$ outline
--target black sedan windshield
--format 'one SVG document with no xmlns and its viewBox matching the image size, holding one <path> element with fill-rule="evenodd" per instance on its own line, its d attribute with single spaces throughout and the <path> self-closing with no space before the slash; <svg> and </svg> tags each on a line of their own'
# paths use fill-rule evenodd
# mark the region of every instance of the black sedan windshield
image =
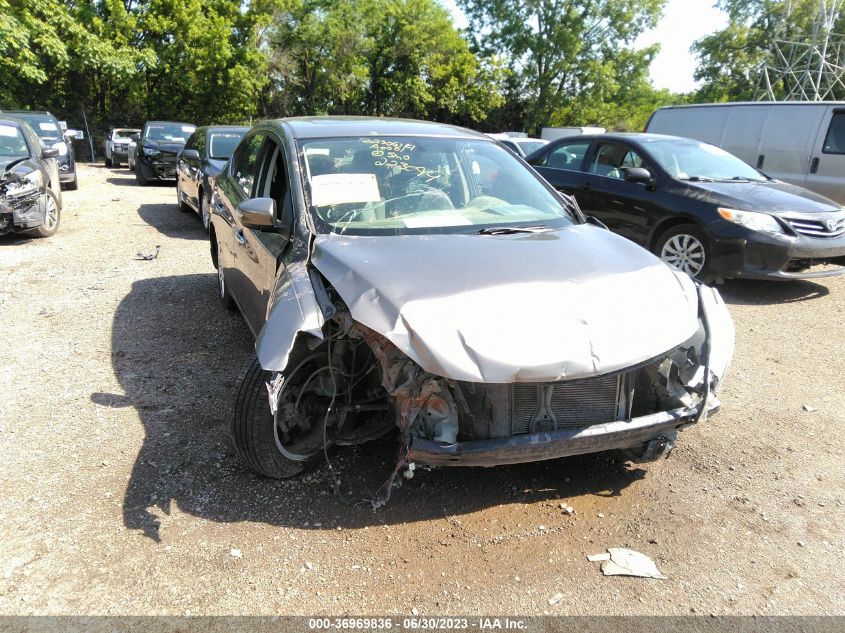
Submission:
<svg viewBox="0 0 845 633">
<path fill-rule="evenodd" d="M 0 124 L 0 167 L 4 166 L 19 159 L 28 157 L 30 152 L 20 128 L 13 125 L 4 124 Z"/>
<path fill-rule="evenodd" d="M 209 155 L 211 159 L 226 160 L 231 156 L 244 134 L 241 132 L 215 132 L 210 135 L 209 140 Z"/>
<path fill-rule="evenodd" d="M 301 142 L 300 150 L 305 159 L 304 179 L 310 192 L 313 212 L 323 229 L 354 233 L 401 233 L 476 230 L 480 227 L 526 224 L 557 227 L 574 222 L 574 217 L 551 191 L 510 153 L 492 142 L 461 138 L 393 137 L 373 137 L 318 139 Z"/>
<path fill-rule="evenodd" d="M 673 140 L 648 142 L 648 149 L 656 162 L 673 177 L 680 180 L 723 181 L 766 181 L 765 177 L 745 162 L 718 147 L 692 140 Z"/>
<path fill-rule="evenodd" d="M 151 123 L 147 125 L 145 132 L 145 138 L 149 140 L 179 143 L 185 143 L 187 139 L 195 130 L 195 126 L 186 124 L 174 123 Z"/>
<path fill-rule="evenodd" d="M 54 141 L 62 138 L 62 132 L 57 121 L 52 115 L 44 113 L 20 112 L 15 112 L 14 117 L 22 119 L 29 123 L 32 128 L 38 136 L 40 138 L 45 141 Z"/>
</svg>

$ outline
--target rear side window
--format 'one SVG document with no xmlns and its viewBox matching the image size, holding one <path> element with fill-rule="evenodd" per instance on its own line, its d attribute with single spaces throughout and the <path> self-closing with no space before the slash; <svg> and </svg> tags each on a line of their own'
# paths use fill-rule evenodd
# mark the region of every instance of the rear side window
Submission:
<svg viewBox="0 0 845 633">
<path fill-rule="evenodd" d="M 232 159 L 232 175 L 236 181 L 244 196 L 249 197 L 251 194 L 252 186 L 255 178 L 256 166 L 260 151 L 265 138 L 264 133 L 257 133 L 246 138 L 238 147 Z"/>
<path fill-rule="evenodd" d="M 834 113 L 825 139 L 822 151 L 827 154 L 845 154 L 845 111 Z"/>
<path fill-rule="evenodd" d="M 584 156 L 590 146 L 588 142 L 586 142 L 560 145 L 549 153 L 544 164 L 546 167 L 570 170 L 579 170 Z"/>
</svg>

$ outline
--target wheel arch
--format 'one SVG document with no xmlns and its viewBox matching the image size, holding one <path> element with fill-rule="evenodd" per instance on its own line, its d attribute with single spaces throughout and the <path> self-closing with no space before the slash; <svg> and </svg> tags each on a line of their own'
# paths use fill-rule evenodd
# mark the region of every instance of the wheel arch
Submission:
<svg viewBox="0 0 845 633">
<path fill-rule="evenodd" d="M 688 224 L 692 224 L 701 230 L 705 230 L 703 224 L 694 217 L 683 215 L 669 217 L 656 224 L 653 229 L 648 241 L 648 247 L 650 252 L 654 253 L 657 243 L 664 233 L 675 227 Z"/>
</svg>

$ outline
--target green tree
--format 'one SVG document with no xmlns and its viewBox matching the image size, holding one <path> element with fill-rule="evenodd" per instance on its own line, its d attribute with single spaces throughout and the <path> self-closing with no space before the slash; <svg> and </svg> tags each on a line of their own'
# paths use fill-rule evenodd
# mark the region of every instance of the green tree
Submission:
<svg viewBox="0 0 845 633">
<path fill-rule="evenodd" d="M 619 117 L 608 104 L 619 101 L 630 85 L 638 86 L 641 90 L 650 89 L 646 79 L 650 62 L 657 50 L 656 46 L 636 51 L 630 46 L 641 32 L 656 25 L 665 0 L 457 0 L 467 17 L 476 50 L 491 58 L 503 60 L 512 73 L 509 96 L 519 90 L 523 104 L 521 121 L 512 121 L 511 125 L 536 133 L 544 124 L 566 124 L 605 123 Z M 584 116 L 597 117 L 586 121 Z"/>
<path fill-rule="evenodd" d="M 402 116 L 442 120 L 479 121 L 502 100 L 496 85 L 496 68 L 481 63 L 452 24 L 449 13 L 433 0 L 301 0 L 290 4 L 275 17 L 268 40 L 273 80 L 264 100 L 267 114 L 356 114 Z"/>
<path fill-rule="evenodd" d="M 759 83 L 762 66 L 768 61 L 773 61 L 772 41 L 778 38 L 793 41 L 800 41 L 810 35 L 813 21 L 820 7 L 818 0 L 717 0 L 716 5 L 728 14 L 729 23 L 726 28 L 699 39 L 692 48 L 699 60 L 694 78 L 704 81 L 694 98 L 699 102 L 740 101 L 753 99 Z M 845 28 L 845 15 L 839 15 L 833 30 L 841 34 Z M 773 87 L 777 96 L 784 96 L 788 88 L 782 84 Z"/>
</svg>

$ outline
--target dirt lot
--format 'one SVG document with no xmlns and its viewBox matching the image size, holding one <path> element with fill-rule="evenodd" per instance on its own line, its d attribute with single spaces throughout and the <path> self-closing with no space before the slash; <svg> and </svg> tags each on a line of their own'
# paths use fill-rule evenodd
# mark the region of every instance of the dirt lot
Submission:
<svg viewBox="0 0 845 633">
<path fill-rule="evenodd" d="M 609 454 L 498 469 L 421 471 L 376 512 L 360 500 L 385 482 L 396 450 L 392 440 L 332 453 L 346 493 L 340 498 L 328 494 L 328 471 L 323 464 L 302 480 L 272 482 L 247 473 L 229 445 L 228 429 L 235 377 L 253 345 L 242 319 L 219 306 L 206 237 L 196 216 L 179 213 L 172 185 L 138 188 L 128 170 L 82 167 L 78 192 L 66 192 L 60 233 L 48 240 L 0 238 L 0 316 L 5 332 L 0 352 L 0 543 L 0 614 L 409 614 L 594 614 L 844 614 L 845 606 L 845 277 L 813 283 L 730 282 L 721 287 L 737 325 L 737 348 L 719 416 L 683 432 L 669 460 L 637 468 Z M 651 556 L 669 580 L 606 577 L 585 556 L 615 546 L 629 546 Z M 159 258 L 141 261 L 136 253 L 152 253 L 161 244 Z M 561 502 L 576 508 L 573 517 L 562 513 Z M 551 607 L 548 599 L 558 592 L 564 598 Z"/>
</svg>

